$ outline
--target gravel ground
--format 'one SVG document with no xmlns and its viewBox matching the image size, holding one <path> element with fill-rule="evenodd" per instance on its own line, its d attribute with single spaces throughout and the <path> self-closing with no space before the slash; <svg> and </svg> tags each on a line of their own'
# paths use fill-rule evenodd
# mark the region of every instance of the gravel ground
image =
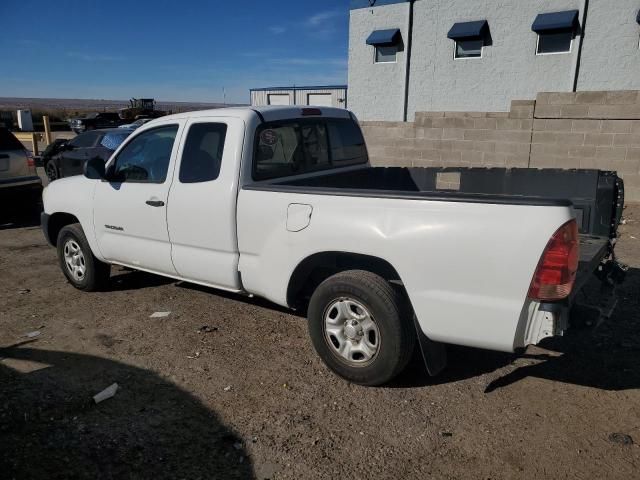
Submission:
<svg viewBox="0 0 640 480">
<path fill-rule="evenodd" d="M 115 268 L 109 292 L 81 293 L 65 282 L 53 249 L 47 246 L 36 223 L 26 217 L 0 227 L 0 478 L 258 478 L 287 479 L 312 478 L 577 478 L 638 478 L 640 467 L 640 206 L 626 208 L 618 254 L 631 267 L 614 316 L 600 327 L 571 330 L 565 337 L 550 340 L 520 356 L 463 348 L 449 348 L 450 367 L 440 376 L 428 379 L 418 359 L 396 383 L 384 388 L 367 388 L 348 384 L 328 372 L 311 348 L 304 319 L 268 303 Z M 95 406 L 92 396 L 117 381 L 119 388 L 115 396 Z M 171 311 L 167 318 L 149 318 L 155 311 Z M 41 333 L 31 339 L 24 335 L 35 330 Z"/>
</svg>

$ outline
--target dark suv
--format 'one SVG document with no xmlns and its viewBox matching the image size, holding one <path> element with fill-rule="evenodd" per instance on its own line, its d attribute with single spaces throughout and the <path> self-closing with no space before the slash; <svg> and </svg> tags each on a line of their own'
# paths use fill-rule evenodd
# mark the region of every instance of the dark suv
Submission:
<svg viewBox="0 0 640 480">
<path fill-rule="evenodd" d="M 85 116 L 72 119 L 69 122 L 71 130 L 76 133 L 81 133 L 85 131 L 106 128 L 110 128 L 117 127 L 125 122 L 120 117 L 116 112 L 101 112 L 99 113 L 93 113 Z"/>
<path fill-rule="evenodd" d="M 43 153 L 42 160 L 45 172 L 50 182 L 62 177 L 82 174 L 84 165 L 88 159 L 97 157 L 106 162 L 112 154 L 133 131 L 133 129 L 116 128 L 84 132 L 67 142 L 59 142 L 54 144 Z"/>
</svg>

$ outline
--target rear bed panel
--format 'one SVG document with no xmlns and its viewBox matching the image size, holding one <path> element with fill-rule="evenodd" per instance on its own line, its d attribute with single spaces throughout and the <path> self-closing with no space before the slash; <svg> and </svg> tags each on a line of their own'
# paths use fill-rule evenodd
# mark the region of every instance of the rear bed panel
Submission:
<svg viewBox="0 0 640 480">
<path fill-rule="evenodd" d="M 317 253 L 338 251 L 373 256 L 387 261 L 396 269 L 408 293 L 422 329 L 431 340 L 512 352 L 520 317 L 532 277 L 543 250 L 554 231 L 572 217 L 569 207 L 455 202 L 361 196 L 322 195 L 243 188 L 238 195 L 238 235 L 242 281 L 246 290 L 286 306 L 288 283 L 296 267 L 306 258 Z M 306 228 L 293 232 L 287 229 L 287 215 L 290 205 L 310 205 L 310 221 Z"/>
</svg>

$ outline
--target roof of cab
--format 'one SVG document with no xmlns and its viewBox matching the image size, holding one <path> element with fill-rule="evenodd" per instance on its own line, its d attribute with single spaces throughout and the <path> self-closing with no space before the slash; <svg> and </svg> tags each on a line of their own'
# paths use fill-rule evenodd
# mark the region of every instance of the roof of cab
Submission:
<svg viewBox="0 0 640 480">
<path fill-rule="evenodd" d="M 302 105 L 297 106 L 260 106 L 232 107 L 186 112 L 160 117 L 155 120 L 163 120 L 208 117 L 215 117 L 226 116 L 247 119 L 256 115 L 261 116 L 266 121 L 276 121 L 280 120 L 306 117 L 302 114 L 304 109 L 315 109 L 320 110 L 322 116 L 336 118 L 351 118 L 349 111 L 341 108 L 308 106 Z M 156 122 L 152 121 L 145 124 L 146 126 Z"/>
</svg>

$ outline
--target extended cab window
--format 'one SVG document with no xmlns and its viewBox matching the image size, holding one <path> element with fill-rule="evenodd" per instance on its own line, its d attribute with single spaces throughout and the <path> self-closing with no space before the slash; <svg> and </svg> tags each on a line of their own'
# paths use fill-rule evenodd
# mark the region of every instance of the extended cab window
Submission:
<svg viewBox="0 0 640 480">
<path fill-rule="evenodd" d="M 172 150 L 179 125 L 168 125 L 143 132 L 122 148 L 115 161 L 112 177 L 112 181 L 121 182 L 163 183 L 166 178 Z"/>
<path fill-rule="evenodd" d="M 197 123 L 190 126 L 185 144 L 180 167 L 179 176 L 180 183 L 195 183 L 215 180 L 218 176 L 220 171 L 227 128 L 227 124 L 217 123 Z"/>
<path fill-rule="evenodd" d="M 367 155 L 363 137 L 359 128 L 355 122 L 345 119 L 302 119 L 267 123 L 259 128 L 257 132 L 255 159 L 253 169 L 253 180 L 270 179 L 367 162 Z"/>
</svg>

